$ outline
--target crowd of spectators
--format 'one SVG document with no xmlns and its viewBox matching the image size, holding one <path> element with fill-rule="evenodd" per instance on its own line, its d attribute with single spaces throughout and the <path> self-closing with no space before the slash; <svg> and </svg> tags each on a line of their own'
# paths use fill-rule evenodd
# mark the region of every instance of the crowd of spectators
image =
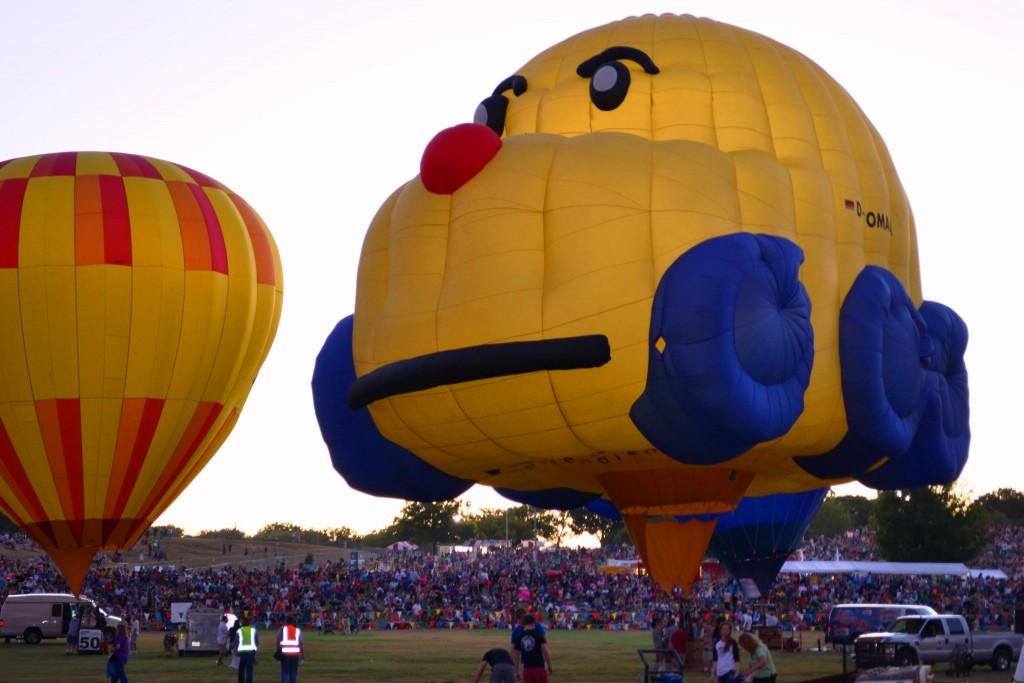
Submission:
<svg viewBox="0 0 1024 683">
<path fill-rule="evenodd" d="M 953 576 L 779 574 L 769 594 L 752 601 L 744 596 L 738 582 L 722 572 L 708 571 L 685 597 L 678 589 L 670 596 L 640 572 L 609 568 L 608 560 L 633 558 L 632 546 L 580 549 L 489 548 L 486 553 L 448 553 L 394 552 L 364 553 L 355 567 L 348 561 L 309 564 L 285 562 L 273 557 L 244 566 L 183 566 L 101 562 L 90 571 L 82 591 L 116 614 L 142 613 L 146 629 L 171 629 L 171 604 L 182 602 L 250 613 L 261 627 L 275 628 L 290 614 L 305 626 L 334 632 L 402 628 L 510 628 L 516 608 L 528 607 L 551 629 L 647 629 L 658 616 L 673 616 L 693 624 L 723 618 L 754 627 L 769 616 L 787 630 L 823 630 L 831 605 L 850 602 L 918 603 L 967 616 L 979 630 L 1012 629 L 1015 605 L 1024 603 L 1024 583 L 1019 562 L 1024 546 L 1024 531 L 1017 527 L 998 528 L 996 542 L 973 566 L 1004 570 L 1008 579 Z M 32 562 L 5 559 L 0 546 L 0 594 L 69 590 L 66 582 L 42 552 Z M 871 533 L 860 531 L 837 538 L 807 538 L 795 558 L 879 560 Z M 15 533 L 2 543 L 31 544 Z"/>
</svg>

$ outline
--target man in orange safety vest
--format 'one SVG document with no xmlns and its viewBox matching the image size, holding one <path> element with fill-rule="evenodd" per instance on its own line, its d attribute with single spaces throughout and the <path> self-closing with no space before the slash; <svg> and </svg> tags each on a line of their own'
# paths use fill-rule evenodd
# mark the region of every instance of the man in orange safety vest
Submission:
<svg viewBox="0 0 1024 683">
<path fill-rule="evenodd" d="M 285 625 L 281 627 L 277 635 L 277 649 L 280 654 L 281 668 L 281 683 L 296 683 L 300 661 L 304 662 L 304 649 L 302 638 L 301 629 L 295 626 L 295 619 L 291 616 L 287 616 Z"/>
</svg>

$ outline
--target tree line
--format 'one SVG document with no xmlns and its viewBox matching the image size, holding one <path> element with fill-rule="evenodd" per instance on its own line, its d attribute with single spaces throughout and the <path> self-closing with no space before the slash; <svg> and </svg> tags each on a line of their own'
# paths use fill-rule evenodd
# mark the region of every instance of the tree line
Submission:
<svg viewBox="0 0 1024 683">
<path fill-rule="evenodd" d="M 991 544 L 993 524 L 1024 526 L 1024 493 L 1006 487 L 973 499 L 956 484 L 893 491 L 879 491 L 875 499 L 857 496 L 829 494 L 808 529 L 807 536 L 834 537 L 861 529 L 873 530 L 880 556 L 889 561 L 924 562 L 972 562 Z M 383 547 L 398 541 L 410 541 L 435 552 L 438 546 L 463 543 L 473 539 L 509 540 L 514 546 L 525 540 L 540 539 L 560 546 L 569 536 L 591 533 L 602 545 L 632 543 L 622 522 L 607 519 L 582 507 L 568 511 L 542 510 L 525 505 L 472 512 L 461 501 L 407 502 L 391 525 L 361 536 L 348 528 L 309 530 L 286 524 L 271 524 L 254 535 L 253 539 L 289 541 L 297 537 L 309 542 Z M 215 537 L 246 538 L 239 530 L 220 530 L 201 533 Z"/>
<path fill-rule="evenodd" d="M 858 496 L 828 496 L 810 525 L 807 534 L 813 537 L 834 537 L 856 529 L 867 528 L 874 532 L 879 554 L 888 561 L 921 562 L 973 562 L 990 544 L 993 537 L 993 525 L 1024 526 L 1024 494 L 1014 489 L 1002 488 L 972 500 L 967 492 L 955 484 L 903 490 L 879 491 L 874 500 Z"/>
<path fill-rule="evenodd" d="M 862 528 L 873 530 L 880 555 L 888 561 L 972 562 L 991 542 L 993 525 L 1024 526 L 1024 493 L 1005 487 L 972 500 L 965 491 L 955 484 L 895 491 L 879 491 L 875 499 L 829 493 L 808 529 L 807 536 L 832 538 Z M 525 540 L 540 539 L 560 546 L 569 536 L 590 533 L 604 546 L 631 542 L 622 522 L 611 520 L 583 508 L 566 511 L 542 510 L 525 505 L 502 509 L 487 508 L 472 513 L 462 501 L 408 502 L 389 526 L 361 536 L 348 527 L 310 529 L 287 523 L 270 523 L 251 536 L 236 528 L 203 530 L 194 537 L 257 542 L 301 542 L 320 545 L 384 547 L 398 541 L 410 541 L 435 552 L 439 545 L 459 544 L 474 539 L 509 540 L 514 546 Z M 184 530 L 172 524 L 151 527 L 146 537 L 167 538 L 184 537 Z M 0 532 L 15 533 L 20 529 L 0 513 Z"/>
</svg>

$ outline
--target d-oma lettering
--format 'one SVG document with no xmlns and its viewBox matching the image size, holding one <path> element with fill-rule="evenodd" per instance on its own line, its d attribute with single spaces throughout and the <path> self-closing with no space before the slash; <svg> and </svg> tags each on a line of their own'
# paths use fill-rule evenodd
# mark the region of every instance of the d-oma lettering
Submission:
<svg viewBox="0 0 1024 683">
<path fill-rule="evenodd" d="M 871 212 L 869 211 L 866 215 L 866 223 L 869 228 L 875 228 L 884 230 L 892 234 L 892 230 L 890 220 L 886 214 Z"/>
<path fill-rule="evenodd" d="M 892 236 L 892 229 L 889 216 L 881 212 L 869 211 L 865 214 L 863 206 L 860 201 L 855 201 L 846 199 L 844 203 L 847 210 L 855 211 L 858 217 L 864 217 L 867 227 L 871 229 L 881 229 L 886 231 Z"/>
</svg>

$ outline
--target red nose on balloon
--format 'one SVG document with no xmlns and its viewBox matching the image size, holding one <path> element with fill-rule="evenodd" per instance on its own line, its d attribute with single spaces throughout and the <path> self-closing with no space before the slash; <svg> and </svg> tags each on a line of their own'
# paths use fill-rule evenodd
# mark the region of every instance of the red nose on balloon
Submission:
<svg viewBox="0 0 1024 683">
<path fill-rule="evenodd" d="M 422 183 L 428 191 L 439 194 L 451 194 L 475 176 L 497 153 L 501 146 L 501 139 L 493 130 L 481 124 L 465 123 L 441 131 L 429 142 L 422 157 L 420 174 Z"/>
</svg>

